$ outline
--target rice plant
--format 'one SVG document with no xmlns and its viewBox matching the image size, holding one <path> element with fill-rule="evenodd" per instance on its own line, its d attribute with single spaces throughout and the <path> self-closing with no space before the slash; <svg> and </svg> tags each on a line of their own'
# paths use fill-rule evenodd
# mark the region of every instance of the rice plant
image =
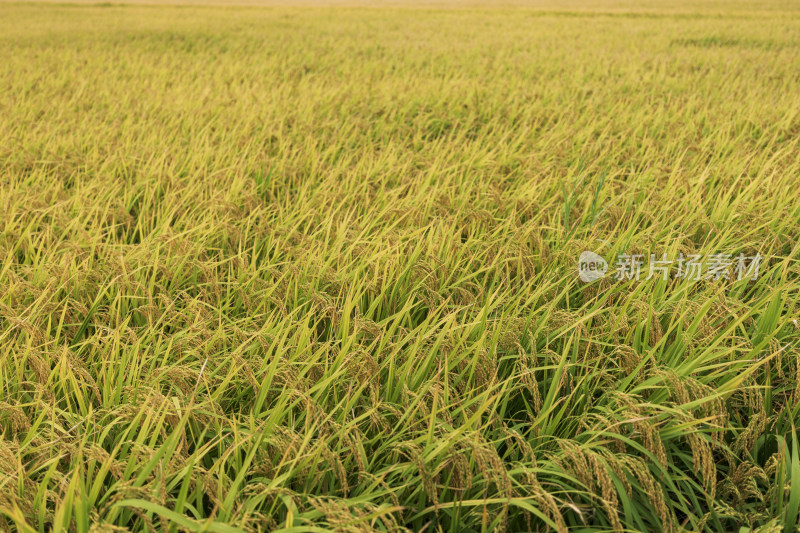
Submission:
<svg viewBox="0 0 800 533">
<path fill-rule="evenodd" d="M 0 530 L 25 532 L 476 531 L 797 531 L 800 512 L 800 74 L 800 9 L 779 0 L 721 3 L 580 0 L 562 4 L 530 0 L 530 4 L 188 5 L 0 3 Z M 619 255 L 654 257 L 764 257 L 756 276 L 682 277 L 673 275 L 613 276 Z M 589 284 L 578 279 L 578 256 L 590 250 L 609 262 L 607 275 Z"/>
</svg>

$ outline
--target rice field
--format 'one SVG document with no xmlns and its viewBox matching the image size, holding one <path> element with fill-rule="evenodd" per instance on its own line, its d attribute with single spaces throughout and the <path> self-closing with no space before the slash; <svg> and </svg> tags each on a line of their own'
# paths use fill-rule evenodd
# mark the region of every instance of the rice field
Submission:
<svg viewBox="0 0 800 533">
<path fill-rule="evenodd" d="M 800 513 L 800 11 L 797 2 L 580 0 L 352 3 L 311 0 L 301 5 L 224 5 L 0 3 L 0 532 L 52 532 L 576 531 L 797 532 Z M 598 279 L 584 282 L 589 256 Z"/>
</svg>

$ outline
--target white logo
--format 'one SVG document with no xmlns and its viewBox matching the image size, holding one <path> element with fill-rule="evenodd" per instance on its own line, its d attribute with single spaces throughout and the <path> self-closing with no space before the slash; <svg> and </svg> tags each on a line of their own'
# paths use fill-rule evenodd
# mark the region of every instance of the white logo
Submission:
<svg viewBox="0 0 800 533">
<path fill-rule="evenodd" d="M 595 253 L 590 251 L 585 251 L 579 256 L 578 269 L 579 278 L 584 282 L 589 283 L 595 281 L 604 277 L 608 269 L 608 264 L 602 257 Z"/>
</svg>

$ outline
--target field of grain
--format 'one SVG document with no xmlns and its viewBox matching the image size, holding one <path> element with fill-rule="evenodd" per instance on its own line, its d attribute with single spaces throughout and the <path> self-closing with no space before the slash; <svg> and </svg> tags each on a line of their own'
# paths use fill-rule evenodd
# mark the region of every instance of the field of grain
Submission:
<svg viewBox="0 0 800 533">
<path fill-rule="evenodd" d="M 796 531 L 800 506 L 800 115 L 800 5 L 790 2 L 541 1 L 494 4 L 475 2 L 267 5 L 189 5 L 0 3 L 0 530 L 21 532 L 336 531 Z M 613 275 L 620 254 L 658 257 L 731 257 L 729 276 Z M 578 257 L 588 250 L 609 261 L 608 276 L 588 284 L 578 278 Z M 763 257 L 759 272 L 736 276 L 736 257 Z"/>
</svg>

